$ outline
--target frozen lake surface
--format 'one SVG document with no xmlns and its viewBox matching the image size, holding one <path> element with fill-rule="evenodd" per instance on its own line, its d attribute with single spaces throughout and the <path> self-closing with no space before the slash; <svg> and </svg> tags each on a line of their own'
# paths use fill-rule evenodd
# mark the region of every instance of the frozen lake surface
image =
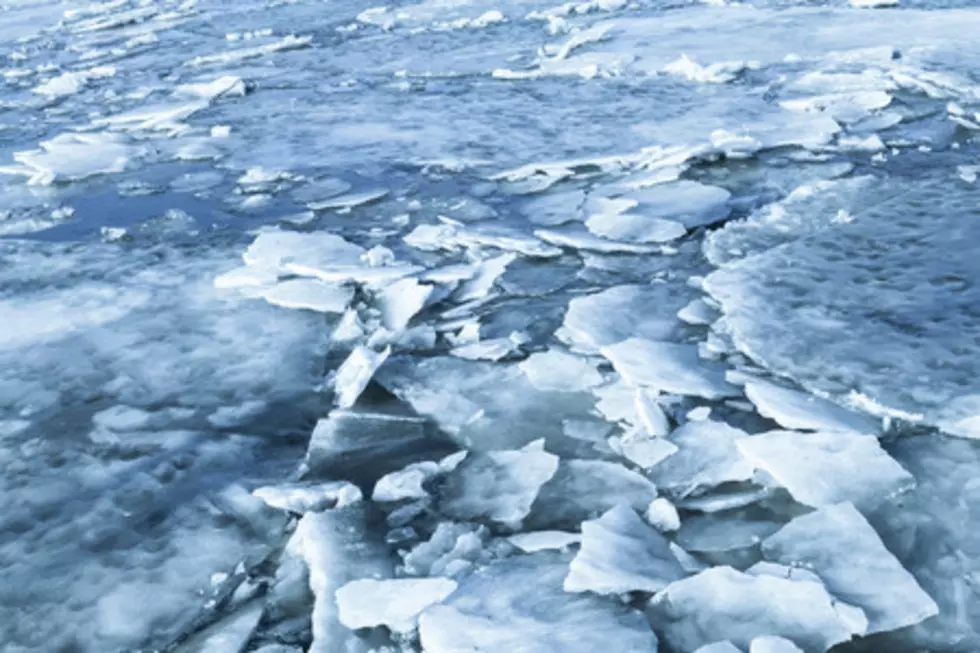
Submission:
<svg viewBox="0 0 980 653">
<path fill-rule="evenodd" d="M 0 0 L 0 648 L 6 653 L 367 653 L 818 652 L 974 653 L 980 649 L 980 59 L 980 7 L 966 0 L 888 1 L 430 0 L 379 5 L 379 0 L 112 0 L 102 3 Z"/>
</svg>

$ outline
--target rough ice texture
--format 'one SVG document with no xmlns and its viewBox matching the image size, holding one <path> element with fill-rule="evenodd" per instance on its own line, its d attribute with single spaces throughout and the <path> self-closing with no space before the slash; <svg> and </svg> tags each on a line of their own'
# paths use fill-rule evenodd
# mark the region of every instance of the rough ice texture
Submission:
<svg viewBox="0 0 980 653">
<path fill-rule="evenodd" d="M 564 592 L 562 585 L 568 566 L 563 558 L 547 551 L 498 562 L 462 581 L 459 588 L 441 604 L 430 608 L 420 617 L 420 638 L 424 650 L 430 653 L 454 653 L 477 650 L 487 653 L 512 653 L 516 651 L 534 651 L 538 653 L 587 653 L 599 650 L 638 651 L 657 651 L 657 639 L 642 614 L 610 600 L 590 595 Z"/>
<path fill-rule="evenodd" d="M 683 570 L 671 551 L 667 540 L 658 532 L 643 522 L 633 509 L 624 504 L 611 509 L 597 519 L 583 522 L 581 548 L 571 563 L 563 586 L 566 591 L 573 592 L 589 591 L 598 594 L 616 595 L 636 591 L 654 593 L 684 576 Z"/>
<path fill-rule="evenodd" d="M 916 486 L 914 477 L 884 451 L 874 436 L 848 432 L 814 432 L 773 431 L 762 434 L 740 438 L 736 441 L 738 449 L 748 462 L 768 473 L 800 503 L 817 508 L 848 501 L 865 511 L 872 510 L 885 501 Z"/>
<path fill-rule="evenodd" d="M 271 486 L 264 486 L 253 490 L 252 494 L 261 499 L 269 506 L 295 513 L 301 513 L 324 510 L 349 505 L 362 500 L 362 493 L 356 486 L 344 481 L 338 481 L 316 484 L 287 484 Z"/>
<path fill-rule="evenodd" d="M 745 432 L 720 422 L 706 420 L 690 422 L 672 432 L 668 439 L 680 449 L 651 469 L 648 476 L 663 490 L 677 499 L 699 494 L 723 484 L 750 480 L 753 476 L 753 467 L 741 454 L 736 445 L 739 438 L 746 436 Z"/>
<path fill-rule="evenodd" d="M 726 382 L 723 369 L 710 362 L 699 359 L 697 346 L 654 341 L 633 337 L 618 343 L 602 347 L 601 352 L 611 362 L 618 373 L 631 384 L 669 393 L 715 399 L 740 395 L 739 390 Z"/>
<path fill-rule="evenodd" d="M 744 390 L 747 398 L 753 403 L 760 414 L 773 420 L 784 428 L 822 431 L 853 431 L 858 433 L 875 434 L 880 431 L 881 426 L 878 421 L 865 415 L 849 410 L 828 400 L 803 392 L 783 387 L 761 380 L 752 380 L 745 383 Z"/>
<path fill-rule="evenodd" d="M 876 411 L 934 424 L 951 434 L 968 437 L 980 436 L 980 391 L 976 342 L 980 340 L 980 287 L 973 281 L 980 276 L 980 262 L 971 245 L 980 237 L 976 192 L 939 182 L 921 182 L 909 187 L 883 182 L 871 193 L 879 202 L 855 213 L 852 223 L 840 224 L 722 268 L 705 279 L 705 289 L 722 304 L 736 345 L 769 369 L 800 382 L 808 390 L 825 392 L 842 401 L 849 397 Z"/>
<path fill-rule="evenodd" d="M 352 581 L 336 590 L 336 600 L 338 607 L 338 617 L 341 623 L 353 630 L 381 626 L 385 626 L 393 631 L 402 633 L 414 630 L 417 624 L 417 618 L 426 608 L 443 600 L 457 588 L 457 583 L 451 579 L 441 578 L 403 579 L 363 579 Z"/>
<path fill-rule="evenodd" d="M 938 613 L 938 606 L 918 584 L 914 578 L 885 547 L 878 535 L 851 503 L 840 503 L 795 519 L 763 542 L 762 549 L 766 559 L 791 566 L 802 566 L 816 573 L 834 597 L 864 610 L 869 621 L 868 634 L 888 631 L 916 624 Z"/>
<path fill-rule="evenodd" d="M 744 574 L 730 567 L 723 566 L 710 569 L 672 584 L 650 601 L 647 610 L 653 624 L 675 651 L 689 653 L 706 644 L 727 640 L 742 650 L 748 650 L 752 640 L 759 636 L 778 635 L 789 639 L 807 651 L 820 653 L 839 643 L 849 640 L 852 634 L 838 614 L 827 591 L 818 583 Z"/>
</svg>

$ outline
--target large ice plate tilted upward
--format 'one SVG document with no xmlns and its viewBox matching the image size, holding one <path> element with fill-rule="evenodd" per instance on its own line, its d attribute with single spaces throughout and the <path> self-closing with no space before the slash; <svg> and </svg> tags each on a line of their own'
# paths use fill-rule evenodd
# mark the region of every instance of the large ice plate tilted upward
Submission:
<svg viewBox="0 0 980 653">
<path fill-rule="evenodd" d="M 725 381 L 723 370 L 710 362 L 701 360 L 696 346 L 647 340 L 633 337 L 612 345 L 602 347 L 601 352 L 627 381 L 638 386 L 647 387 L 670 393 L 714 399 L 739 395 L 739 391 Z"/>
</svg>

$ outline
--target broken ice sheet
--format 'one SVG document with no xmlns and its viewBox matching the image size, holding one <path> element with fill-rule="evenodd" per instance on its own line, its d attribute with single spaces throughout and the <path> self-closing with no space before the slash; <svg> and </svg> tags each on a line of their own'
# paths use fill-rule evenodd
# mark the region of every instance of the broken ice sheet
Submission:
<svg viewBox="0 0 980 653">
<path fill-rule="evenodd" d="M 654 389 L 669 393 L 713 399 L 740 395 L 739 390 L 726 382 L 723 370 L 713 363 L 699 358 L 697 346 L 654 341 L 633 337 L 616 344 L 601 347 L 601 353 L 611 362 L 618 373 L 629 382 L 635 385 Z"/>
<path fill-rule="evenodd" d="M 839 615 L 827 590 L 818 583 L 744 574 L 730 567 L 722 566 L 706 570 L 694 576 L 674 582 L 650 600 L 646 611 L 654 625 L 674 651 L 691 652 L 707 644 L 727 640 L 743 651 L 748 650 L 754 638 L 774 634 L 785 637 L 809 652 L 821 653 L 840 643 L 850 640 L 853 634 Z"/>
<path fill-rule="evenodd" d="M 603 378 L 594 365 L 585 359 L 553 348 L 545 352 L 534 353 L 518 365 L 534 387 L 540 390 L 562 391 L 566 392 L 585 391 L 602 383 Z"/>
<path fill-rule="evenodd" d="M 21 166 L 0 169 L 3 172 L 28 175 L 30 184 L 49 185 L 57 182 L 80 181 L 94 176 L 124 172 L 135 159 L 145 154 L 143 149 L 129 144 L 119 136 L 106 133 L 66 133 L 40 143 L 40 149 L 17 152 L 12 156 Z"/>
<path fill-rule="evenodd" d="M 390 346 L 379 352 L 364 346 L 357 346 L 343 363 L 336 371 L 333 378 L 333 385 L 336 396 L 336 403 L 341 408 L 349 408 L 354 405 L 368 385 L 379 367 L 387 360 L 391 353 Z"/>
<path fill-rule="evenodd" d="M 361 491 L 353 484 L 343 481 L 302 484 L 293 483 L 260 487 L 252 491 L 253 495 L 261 499 L 269 506 L 295 513 L 317 512 L 337 507 L 341 507 L 355 503 L 362 499 Z"/>
<path fill-rule="evenodd" d="M 643 244 L 671 242 L 687 234 L 687 230 L 682 223 L 650 216 L 640 212 L 626 212 L 624 213 L 601 213 L 592 215 L 585 223 L 590 232 L 598 236 L 612 240 Z"/>
<path fill-rule="evenodd" d="M 869 623 L 868 634 L 879 633 L 913 625 L 938 614 L 938 606 L 922 589 L 913 577 L 886 548 L 873 528 L 851 503 L 842 503 L 822 508 L 812 513 L 796 518 L 762 543 L 762 550 L 766 559 L 790 566 L 801 566 L 817 574 L 834 597 L 865 610 Z"/>
<path fill-rule="evenodd" d="M 869 511 L 893 497 L 914 487 L 915 478 L 883 450 L 874 436 L 849 432 L 813 432 L 771 431 L 763 434 L 737 438 L 736 445 L 746 461 L 769 474 L 799 502 L 810 507 L 822 507 L 848 500 L 862 510 Z"/>
<path fill-rule="evenodd" d="M 539 229 L 534 232 L 537 237 L 546 242 L 556 246 L 591 252 L 646 255 L 658 253 L 661 249 L 657 245 L 617 241 L 596 236 L 592 232 L 580 227 L 560 227 L 552 229 Z"/>
<path fill-rule="evenodd" d="M 406 278 L 397 281 L 386 287 L 376 296 L 376 302 L 381 312 L 382 325 L 393 333 L 398 333 L 404 330 L 415 315 L 422 310 L 433 291 L 433 286 L 421 284 L 414 278 Z"/>
<path fill-rule="evenodd" d="M 674 581 L 684 577 L 684 572 L 671 551 L 667 540 L 658 532 L 642 521 L 631 507 L 620 504 L 603 514 L 600 518 L 583 522 L 580 550 L 570 564 L 569 571 L 562 588 L 569 592 L 587 591 L 599 594 L 615 595 L 636 591 L 655 593 Z"/>
<path fill-rule="evenodd" d="M 442 603 L 425 610 L 420 619 L 421 644 L 427 653 L 453 653 L 476 650 L 488 653 L 512 653 L 516 651 L 533 651 L 537 653 L 581 653 L 606 649 L 621 651 L 657 651 L 657 639 L 642 614 L 610 600 L 587 594 L 573 594 L 564 591 L 561 586 L 568 569 L 566 559 L 552 552 L 541 552 L 497 562 L 463 580 L 458 589 Z"/>
<path fill-rule="evenodd" d="M 405 578 L 377 580 L 367 578 L 353 581 L 339 588 L 336 593 L 339 621 L 352 630 L 384 626 L 397 633 L 408 633 L 416 628 L 418 616 L 428 607 L 442 601 L 457 588 L 457 582 L 446 578 Z"/>
<path fill-rule="evenodd" d="M 525 553 L 532 553 L 547 550 L 562 550 L 574 544 L 578 544 L 581 540 L 581 534 L 562 531 L 532 531 L 509 536 L 507 540 Z"/>
<path fill-rule="evenodd" d="M 745 432 L 721 422 L 707 420 L 690 422 L 677 429 L 667 438 L 680 449 L 651 469 L 648 475 L 660 488 L 674 497 L 680 499 L 699 494 L 724 484 L 752 480 L 755 468 L 741 455 L 736 445 L 739 438 L 747 436 Z"/>
<path fill-rule="evenodd" d="M 634 212 L 650 217 L 679 223 L 688 229 L 715 223 L 724 219 L 730 214 L 729 200 L 732 194 L 722 188 L 688 180 L 681 180 L 661 184 L 623 194 L 623 198 L 636 201 L 638 205 Z"/>
<path fill-rule="evenodd" d="M 529 512 L 542 486 L 555 475 L 559 464 L 559 457 L 544 451 L 542 441 L 535 441 L 518 451 L 493 451 L 486 453 L 472 453 L 438 483 L 437 509 L 451 518 L 469 521 L 488 520 L 517 529 Z"/>
<path fill-rule="evenodd" d="M 848 410 L 837 404 L 813 395 L 779 386 L 762 380 L 750 380 L 744 384 L 745 394 L 754 405 L 760 414 L 773 420 L 785 428 L 830 431 L 851 431 L 867 434 L 877 434 L 882 426 L 873 418 Z"/>
<path fill-rule="evenodd" d="M 371 497 L 373 501 L 381 503 L 397 502 L 412 499 L 424 499 L 430 496 L 423 486 L 428 480 L 438 475 L 441 469 L 438 463 L 426 461 L 411 464 L 400 470 L 387 474 L 378 480 L 375 486 Z"/>
<path fill-rule="evenodd" d="M 354 297 L 354 289 L 348 286 L 344 286 L 334 283 L 326 283 L 316 279 L 297 278 L 280 282 L 270 287 L 261 289 L 256 293 L 271 304 L 292 309 L 303 309 L 330 314 L 343 314 Z M 220 283 L 227 283 L 229 279 L 225 276 Z"/>
</svg>

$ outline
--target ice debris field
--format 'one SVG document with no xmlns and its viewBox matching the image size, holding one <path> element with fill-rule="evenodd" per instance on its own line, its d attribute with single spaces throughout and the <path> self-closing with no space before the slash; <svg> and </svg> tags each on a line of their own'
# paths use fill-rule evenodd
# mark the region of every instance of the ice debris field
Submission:
<svg viewBox="0 0 980 653">
<path fill-rule="evenodd" d="M 980 650 L 980 9 L 968 0 L 497 0 L 112 0 L 99 4 L 45 0 L 0 0 L 0 649 L 5 653 L 975 653 Z"/>
</svg>

